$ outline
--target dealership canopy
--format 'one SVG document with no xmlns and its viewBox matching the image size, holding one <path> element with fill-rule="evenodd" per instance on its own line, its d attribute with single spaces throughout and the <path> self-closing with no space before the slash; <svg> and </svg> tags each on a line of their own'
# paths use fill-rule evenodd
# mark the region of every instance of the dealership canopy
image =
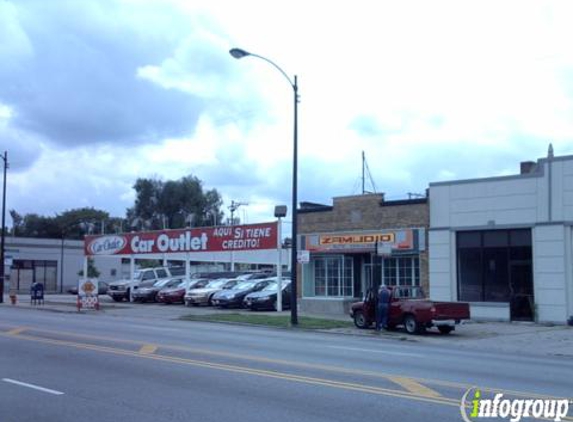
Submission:
<svg viewBox="0 0 573 422">
<path fill-rule="evenodd" d="M 158 259 L 167 257 L 169 259 L 190 259 L 194 261 L 219 262 L 229 261 L 229 252 L 234 253 L 237 262 L 253 262 L 253 252 L 258 252 L 255 261 L 266 261 L 275 262 L 278 242 L 278 229 L 277 222 L 257 224 L 164 230 L 107 235 L 85 236 L 84 251 L 86 256 L 119 256 Z"/>
</svg>

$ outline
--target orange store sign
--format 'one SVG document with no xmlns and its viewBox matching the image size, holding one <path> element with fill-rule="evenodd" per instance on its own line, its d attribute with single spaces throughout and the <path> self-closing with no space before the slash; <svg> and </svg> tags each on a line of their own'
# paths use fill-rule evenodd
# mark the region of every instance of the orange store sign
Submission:
<svg viewBox="0 0 573 422">
<path fill-rule="evenodd" d="M 377 245 L 384 245 L 391 250 L 398 253 L 411 252 L 424 249 L 424 229 L 398 229 L 394 230 L 373 231 L 365 232 L 351 232 L 303 235 L 304 240 L 303 244 L 308 251 L 315 252 L 374 252 Z"/>
</svg>

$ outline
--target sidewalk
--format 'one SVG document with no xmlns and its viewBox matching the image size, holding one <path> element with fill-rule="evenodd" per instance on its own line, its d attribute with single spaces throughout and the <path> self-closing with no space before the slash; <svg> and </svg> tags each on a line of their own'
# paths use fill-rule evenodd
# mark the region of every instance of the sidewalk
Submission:
<svg viewBox="0 0 573 422">
<path fill-rule="evenodd" d="M 425 335 L 411 336 L 401 331 L 377 333 L 373 330 L 361 330 L 353 327 L 326 330 L 331 333 L 388 338 L 440 346 L 449 345 L 466 348 L 476 351 L 491 351 L 529 355 L 547 355 L 573 358 L 573 327 L 563 325 L 557 326 L 550 326 L 531 323 L 471 322 L 459 326 L 450 335 L 444 336 L 433 330 L 429 330 Z M 173 320 L 185 315 L 205 315 L 223 313 L 252 313 L 242 309 L 224 310 L 209 307 L 187 307 L 179 305 L 146 304 L 122 302 L 117 303 L 107 296 L 100 296 L 101 311 L 82 310 L 83 315 L 87 313 L 101 315 L 121 316 Z M 31 305 L 29 295 L 19 295 L 17 305 L 11 305 L 9 297 L 5 294 L 3 307 L 26 309 L 37 311 L 46 311 L 70 313 L 77 313 L 76 296 L 68 294 L 45 295 L 45 305 Z M 307 314 L 301 312 L 300 315 L 321 318 L 350 321 L 350 317 L 343 315 L 338 316 Z M 261 315 L 265 314 L 276 315 L 276 312 L 256 312 Z M 283 314 L 289 314 L 288 310 Z"/>
</svg>

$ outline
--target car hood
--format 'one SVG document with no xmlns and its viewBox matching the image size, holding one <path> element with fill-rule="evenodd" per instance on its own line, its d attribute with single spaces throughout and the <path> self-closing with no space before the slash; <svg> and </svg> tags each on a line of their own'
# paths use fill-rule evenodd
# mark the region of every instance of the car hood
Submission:
<svg viewBox="0 0 573 422">
<path fill-rule="evenodd" d="M 253 290 L 251 289 L 244 289 L 240 290 L 224 290 L 220 291 L 215 294 L 215 297 L 220 298 L 227 298 L 236 296 L 245 295 L 251 292 Z"/>
<path fill-rule="evenodd" d="M 127 285 L 131 283 L 131 281 L 126 279 L 121 279 L 123 280 L 119 280 L 112 282 L 111 282 L 107 285 L 112 286 L 120 286 Z"/>
<path fill-rule="evenodd" d="M 202 288 L 200 289 L 195 289 L 189 290 L 189 294 L 206 294 L 219 291 L 223 289 L 217 288 Z"/>
<path fill-rule="evenodd" d="M 259 291 L 248 294 L 249 299 L 250 298 L 253 298 L 270 297 L 276 296 L 277 293 L 272 291 Z M 285 290 L 283 288 L 283 295 L 285 294 Z"/>
<path fill-rule="evenodd" d="M 145 293 L 157 292 L 161 289 L 157 287 L 143 287 L 141 288 L 136 289 L 136 292 Z"/>
<path fill-rule="evenodd" d="M 172 288 L 166 288 L 160 289 L 160 293 L 170 293 L 182 290 L 184 291 L 185 289 L 181 287 L 174 287 Z"/>
</svg>

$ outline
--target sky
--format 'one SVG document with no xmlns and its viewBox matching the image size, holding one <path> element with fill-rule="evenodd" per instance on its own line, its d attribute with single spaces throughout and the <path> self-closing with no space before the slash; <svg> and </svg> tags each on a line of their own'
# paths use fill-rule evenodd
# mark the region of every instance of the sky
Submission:
<svg viewBox="0 0 573 422">
<path fill-rule="evenodd" d="M 333 197 L 361 194 L 362 154 L 364 150 L 374 185 L 367 183 L 367 190 L 385 193 L 387 199 L 405 199 L 409 193 L 424 193 L 430 182 L 517 174 L 520 162 L 545 157 L 551 142 L 557 156 L 573 154 L 573 2 L 522 1 L 391 1 L 313 2 L 151 0 L 0 0 L 0 151 L 8 151 L 7 210 L 53 216 L 71 208 L 94 207 L 122 217 L 135 200 L 133 185 L 139 176 L 173 180 L 192 174 L 202 180 L 206 189 L 216 188 L 225 200 L 224 212 L 233 200 L 248 203 L 238 211 L 243 222 L 270 222 L 276 204 L 291 204 L 293 153 L 293 77 L 298 76 L 299 200 L 330 204 Z M 281 67 L 290 80 L 258 57 L 232 58 L 227 51 L 235 46 L 264 57 Z"/>
</svg>

